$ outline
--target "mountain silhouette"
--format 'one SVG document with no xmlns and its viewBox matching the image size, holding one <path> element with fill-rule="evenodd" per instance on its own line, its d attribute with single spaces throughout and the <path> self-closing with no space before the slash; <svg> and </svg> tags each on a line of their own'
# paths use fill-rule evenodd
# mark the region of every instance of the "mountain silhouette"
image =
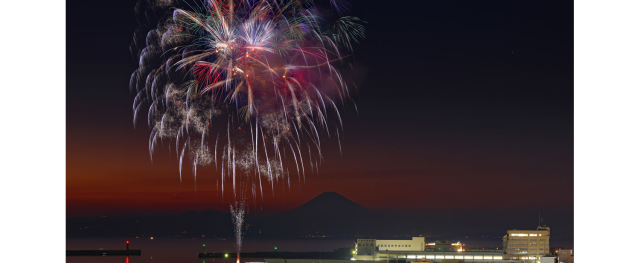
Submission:
<svg viewBox="0 0 640 263">
<path fill-rule="evenodd" d="M 269 235 L 280 236 L 350 236 L 357 235 L 360 230 L 368 230 L 373 227 L 373 223 L 381 218 L 381 214 L 367 209 L 339 194 L 334 192 L 324 192 L 306 203 L 298 207 L 267 219 L 264 222 L 262 232 Z"/>
<path fill-rule="evenodd" d="M 372 213 L 371 211 L 363 207 L 343 196 L 334 192 L 324 192 L 306 203 L 298 207 L 280 214 L 281 217 L 298 217 L 321 216 L 357 215 L 359 214 L 363 215 Z"/>
</svg>

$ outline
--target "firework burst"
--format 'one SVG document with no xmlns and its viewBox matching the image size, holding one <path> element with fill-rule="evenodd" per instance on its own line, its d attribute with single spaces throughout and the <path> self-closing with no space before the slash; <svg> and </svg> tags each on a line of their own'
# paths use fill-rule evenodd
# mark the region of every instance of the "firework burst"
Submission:
<svg viewBox="0 0 640 263">
<path fill-rule="evenodd" d="M 223 193 L 225 184 L 231 184 L 234 198 L 241 191 L 262 197 L 265 184 L 270 184 L 271 189 L 277 180 L 284 179 L 290 184 L 288 159 L 296 172 L 304 181 L 305 171 L 316 170 L 322 160 L 321 141 L 324 136 L 338 136 L 342 126 L 339 107 L 350 102 L 348 82 L 339 69 L 348 68 L 349 53 L 357 42 L 364 37 L 363 21 L 351 16 L 342 16 L 348 9 L 347 3 L 339 0 L 328 0 L 329 5 L 335 9 L 326 16 L 309 0 L 231 0 L 225 1 L 207 0 L 200 4 L 178 4 L 172 1 L 140 2 L 136 7 L 140 20 L 150 20 L 149 16 L 160 16 L 159 22 L 144 35 L 144 28 L 135 32 L 132 49 L 139 59 L 139 68 L 131 75 L 130 87 L 136 94 L 133 105 L 134 125 L 144 112 L 150 129 L 149 146 L 151 160 L 160 142 L 171 141 L 179 161 L 179 174 L 182 182 L 184 164 L 190 164 L 195 181 L 197 174 L 197 168 L 213 164 L 218 169 Z M 338 17 L 333 24 L 327 23 L 328 18 Z"/>
</svg>

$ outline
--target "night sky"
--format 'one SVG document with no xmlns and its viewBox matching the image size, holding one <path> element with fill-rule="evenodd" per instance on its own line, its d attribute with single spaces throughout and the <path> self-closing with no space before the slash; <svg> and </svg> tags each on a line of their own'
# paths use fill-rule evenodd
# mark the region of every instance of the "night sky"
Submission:
<svg viewBox="0 0 640 263">
<path fill-rule="evenodd" d="M 366 40 L 354 47 L 359 91 L 353 97 L 359 111 L 346 107 L 343 112 L 342 157 L 333 138 L 323 145 L 324 162 L 317 175 L 308 175 L 304 184 L 293 181 L 291 189 L 279 183 L 274 192 L 268 191 L 259 205 L 264 213 L 275 213 L 296 207 L 325 191 L 334 191 L 368 208 L 375 210 L 429 211 L 436 209 L 470 209 L 491 211 L 498 209 L 555 209 L 572 218 L 573 211 L 573 4 L 569 1 L 415 1 L 411 5 L 405 1 L 378 2 L 361 0 L 352 2 L 352 14 L 368 22 Z M 216 190 L 215 182 L 219 174 L 212 168 L 199 171 L 196 193 L 189 169 L 185 169 L 184 181 L 180 185 L 175 152 L 170 152 L 165 143 L 151 164 L 148 149 L 149 131 L 144 117 L 134 129 L 132 109 L 133 95 L 129 90 L 129 79 L 138 64 L 128 49 L 137 25 L 133 9 L 135 1 L 71 1 L 67 2 L 66 130 L 67 134 L 67 216 L 168 214 L 209 209 L 227 211 L 229 196 L 224 203 Z"/>
</svg>

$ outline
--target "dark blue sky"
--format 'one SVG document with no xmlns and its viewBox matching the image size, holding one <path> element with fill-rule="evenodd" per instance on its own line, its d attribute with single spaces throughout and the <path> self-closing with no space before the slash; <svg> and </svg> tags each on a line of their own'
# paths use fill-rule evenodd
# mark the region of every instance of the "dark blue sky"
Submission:
<svg viewBox="0 0 640 263">
<path fill-rule="evenodd" d="M 429 212 L 434 209 L 485 210 L 505 209 L 554 210 L 567 228 L 572 228 L 573 204 L 573 4 L 569 1 L 385 1 L 352 1 L 352 13 L 368 22 L 366 39 L 354 48 L 359 92 L 354 98 L 359 110 L 347 109 L 343 118 L 345 126 L 341 157 L 335 144 L 323 147 L 325 161 L 318 175 L 307 179 L 306 183 L 289 191 L 279 191 L 262 202 L 264 210 L 276 212 L 295 207 L 325 191 L 334 191 L 370 209 Z M 215 172 L 198 180 L 199 196 L 194 198 L 192 181 L 178 182 L 177 162 L 168 151 L 152 165 L 149 161 L 147 146 L 148 131 L 141 122 L 135 130 L 132 124 L 132 94 L 128 91 L 129 77 L 136 67 L 136 61 L 128 49 L 137 24 L 133 9 L 134 1 L 117 0 L 96 2 L 72 0 L 67 2 L 67 211 L 69 216 L 103 214 L 172 213 L 189 210 L 224 209 L 225 205 L 215 197 Z"/>
</svg>

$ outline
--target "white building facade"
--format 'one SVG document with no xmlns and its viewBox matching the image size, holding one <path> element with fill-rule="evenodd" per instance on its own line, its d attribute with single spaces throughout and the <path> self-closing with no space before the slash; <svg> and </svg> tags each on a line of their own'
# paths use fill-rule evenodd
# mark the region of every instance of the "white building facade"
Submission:
<svg viewBox="0 0 640 263">
<path fill-rule="evenodd" d="M 372 260 L 375 258 L 378 251 L 423 251 L 425 246 L 425 237 L 414 237 L 410 240 L 388 240 L 366 239 L 357 239 L 355 244 L 354 257 L 357 260 Z"/>
<path fill-rule="evenodd" d="M 412 240 L 375 240 L 375 246 L 378 251 L 423 251 L 425 246 L 425 237 L 412 237 Z"/>
</svg>

